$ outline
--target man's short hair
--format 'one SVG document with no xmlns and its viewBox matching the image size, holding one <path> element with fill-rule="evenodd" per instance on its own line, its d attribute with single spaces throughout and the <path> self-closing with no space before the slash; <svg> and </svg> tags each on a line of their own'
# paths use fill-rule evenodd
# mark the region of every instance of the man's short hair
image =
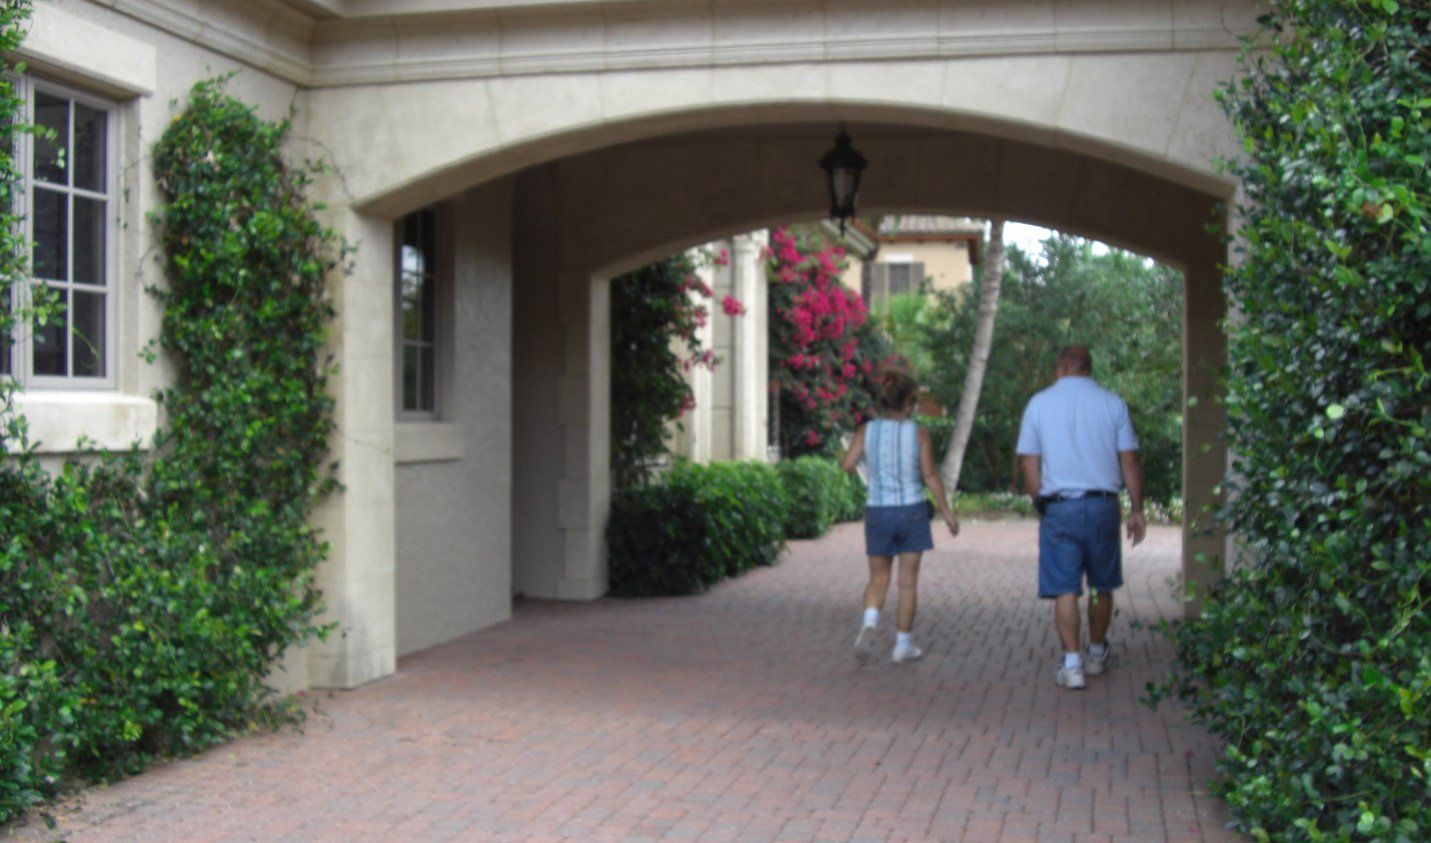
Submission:
<svg viewBox="0 0 1431 843">
<path fill-rule="evenodd" d="M 1060 350 L 1056 363 L 1062 368 L 1068 371 L 1079 374 L 1092 374 L 1092 360 L 1090 352 L 1084 345 L 1069 345 Z"/>
</svg>

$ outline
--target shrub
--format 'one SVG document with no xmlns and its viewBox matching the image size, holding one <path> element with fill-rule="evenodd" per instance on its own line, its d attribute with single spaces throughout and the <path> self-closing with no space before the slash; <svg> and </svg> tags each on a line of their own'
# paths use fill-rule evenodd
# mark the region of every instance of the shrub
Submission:
<svg viewBox="0 0 1431 843">
<path fill-rule="evenodd" d="M 258 120 L 252 110 L 222 93 L 222 82 L 197 84 L 186 108 L 170 125 L 153 151 L 156 176 L 168 206 L 155 218 L 167 259 L 168 288 L 154 291 L 165 307 L 159 344 L 176 362 L 176 384 L 159 395 L 166 421 L 151 452 L 89 453 L 51 472 L 42 468 L 6 395 L 5 445 L 15 452 L 0 465 L 0 748 L 0 821 L 78 779 L 103 780 L 137 771 L 160 757 L 192 753 L 256 724 L 281 722 L 297 712 L 274 702 L 263 681 L 286 649 L 323 633 L 313 574 L 327 550 L 308 521 L 313 504 L 334 486 L 325 464 L 333 416 L 322 349 L 331 311 L 326 282 L 342 250 L 304 196 L 309 174 L 287 167 L 280 154 L 288 126 Z M 6 161 L 7 190 L 14 191 L 13 166 Z"/>
<path fill-rule="evenodd" d="M 787 501 L 784 524 L 787 537 L 799 539 L 817 538 L 825 533 L 847 507 L 849 486 L 844 473 L 836 462 L 827 458 L 807 456 L 780 462 L 777 466 Z"/>
<path fill-rule="evenodd" d="M 760 463 L 728 463 L 706 466 L 681 463 L 654 482 L 621 490 L 614 495 L 606 532 L 611 594 L 621 596 L 679 595 L 701 592 L 720 579 L 776 562 L 784 543 L 784 512 L 787 504 L 777 469 Z"/>
<path fill-rule="evenodd" d="M 844 491 L 839 511 L 835 519 L 840 522 L 857 521 L 863 519 L 868 497 L 867 486 L 857 473 L 843 473 L 844 477 Z"/>
<path fill-rule="evenodd" d="M 1169 687 L 1189 704 L 1195 717 L 1227 741 L 1216 791 L 1230 803 L 1238 826 L 1260 840 L 1426 840 L 1431 834 L 1431 647 L 1431 384 L 1426 365 L 1431 326 L 1431 242 L 1426 233 L 1431 151 L 1431 71 L 1425 58 L 1431 6 L 1389 0 L 1277 0 L 1262 20 L 1267 32 L 1244 52 L 1245 76 L 1222 91 L 1223 102 L 1245 142 L 1246 158 L 1231 165 L 1246 190 L 1243 258 L 1227 272 L 1227 289 L 1238 318 L 1229 324 L 1228 408 L 1235 489 L 1225 516 L 1240 539 L 1246 563 L 1212 590 L 1200 620 L 1175 629 L 1179 665 Z"/>
</svg>

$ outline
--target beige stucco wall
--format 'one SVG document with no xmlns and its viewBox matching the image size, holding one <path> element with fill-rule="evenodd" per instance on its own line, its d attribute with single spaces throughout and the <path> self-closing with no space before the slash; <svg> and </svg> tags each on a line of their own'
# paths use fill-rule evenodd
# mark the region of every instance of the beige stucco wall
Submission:
<svg viewBox="0 0 1431 843">
<path fill-rule="evenodd" d="M 450 217 L 443 229 L 451 245 L 451 352 L 448 382 L 442 396 L 440 418 L 434 422 L 398 422 L 395 461 L 396 634 L 398 655 L 416 651 L 509 618 L 511 610 L 511 493 L 512 293 L 510 212 L 512 185 L 510 179 L 469 192 L 443 205 L 439 212 Z"/>
<path fill-rule="evenodd" d="M 972 267 L 966 242 L 912 241 L 895 240 L 882 243 L 880 252 L 875 260 L 887 262 L 903 259 L 924 264 L 923 275 L 931 280 L 931 289 L 935 291 L 954 290 L 972 281 Z"/>
</svg>

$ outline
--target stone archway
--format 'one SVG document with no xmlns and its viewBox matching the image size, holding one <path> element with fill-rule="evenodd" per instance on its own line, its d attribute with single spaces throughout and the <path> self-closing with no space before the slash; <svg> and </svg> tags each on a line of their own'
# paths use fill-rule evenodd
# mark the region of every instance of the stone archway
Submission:
<svg viewBox="0 0 1431 843">
<path fill-rule="evenodd" d="M 334 559 L 320 577 L 348 637 L 318 649 L 311 660 L 315 685 L 351 685 L 391 671 L 397 648 L 393 626 L 394 443 L 401 438 L 391 413 L 391 220 L 424 204 L 444 199 L 468 208 L 473 223 L 511 232 L 506 249 L 485 242 L 472 257 L 510 287 L 509 339 L 513 365 L 504 398 L 511 403 L 510 514 L 511 579 L 531 595 L 578 599 L 599 596 L 605 585 L 600 537 L 609 491 L 606 478 L 604 284 L 618 272 L 692 244 L 824 211 L 823 186 L 813 164 L 843 121 L 874 164 L 865 184 L 863 208 L 1005 217 L 1081 234 L 1146 253 L 1181 268 L 1185 277 L 1185 476 L 1188 512 L 1199 515 L 1225 468 L 1217 374 L 1224 358 L 1219 267 L 1227 250 L 1206 228 L 1233 189 L 1210 162 L 1235 152 L 1210 92 L 1232 69 L 1236 46 L 1215 3 L 1196 3 L 1141 32 L 1136 49 L 1061 47 L 1055 42 L 1008 54 L 681 67 L 384 82 L 315 88 L 302 94 L 308 136 L 338 167 L 326 190 L 345 199 L 333 211 L 336 223 L 358 247 L 355 277 L 340 292 L 339 454 L 349 491 L 327 505 L 321 521 L 334 545 Z M 1221 565 L 1222 537 L 1198 516 L 1187 527 L 1185 577 L 1206 582 Z M 1180 44 L 1195 29 L 1207 39 Z"/>
</svg>

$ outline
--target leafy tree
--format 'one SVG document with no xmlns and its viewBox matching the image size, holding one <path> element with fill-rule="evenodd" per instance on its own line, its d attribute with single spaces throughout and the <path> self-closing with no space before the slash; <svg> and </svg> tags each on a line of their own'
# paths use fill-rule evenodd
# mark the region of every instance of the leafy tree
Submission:
<svg viewBox="0 0 1431 843">
<path fill-rule="evenodd" d="M 1095 360 L 1095 378 L 1127 399 L 1140 440 L 1148 498 L 1162 501 L 1181 492 L 1181 278 L 1175 271 L 1124 251 L 1096 251 L 1088 240 L 1057 234 L 1044 242 L 1042 255 L 1037 258 L 1012 245 L 1008 248 L 999 306 L 999 323 L 964 463 L 961 487 L 971 491 L 1015 490 L 1017 478 L 1013 452 L 1023 408 L 1032 394 L 1051 383 L 1054 358 L 1062 346 L 1076 342 L 1089 346 Z M 918 345 L 921 358 L 934 363 L 918 375 L 941 404 L 954 407 L 961 396 L 975 329 L 984 273 L 978 273 L 970 287 L 939 295 L 919 318 Z"/>
<path fill-rule="evenodd" d="M 1425 840 L 1431 837 L 1431 605 L 1431 383 L 1425 366 L 1431 346 L 1431 247 L 1426 231 L 1431 147 L 1431 60 L 1429 4 L 1388 0 L 1276 0 L 1262 21 L 1264 32 L 1243 51 L 1244 74 L 1220 95 L 1244 142 L 1245 157 L 1229 165 L 1244 187 L 1241 259 L 1227 273 L 1227 290 L 1238 317 L 1229 324 L 1228 415 L 1236 471 L 1226 518 L 1240 539 L 1245 563 L 1212 590 L 1200 620 L 1177 629 L 1178 665 L 1171 687 L 1190 705 L 1195 717 L 1228 741 L 1217 790 L 1231 804 L 1239 826 L 1261 840 Z"/>
<path fill-rule="evenodd" d="M 944 486 L 950 496 L 957 493 L 964 459 L 980 397 L 984 376 L 991 353 L 1004 267 L 1004 220 L 996 219 L 991 222 L 987 252 L 986 271 L 982 274 L 972 345 L 949 444 L 942 462 L 941 470 Z"/>
</svg>

